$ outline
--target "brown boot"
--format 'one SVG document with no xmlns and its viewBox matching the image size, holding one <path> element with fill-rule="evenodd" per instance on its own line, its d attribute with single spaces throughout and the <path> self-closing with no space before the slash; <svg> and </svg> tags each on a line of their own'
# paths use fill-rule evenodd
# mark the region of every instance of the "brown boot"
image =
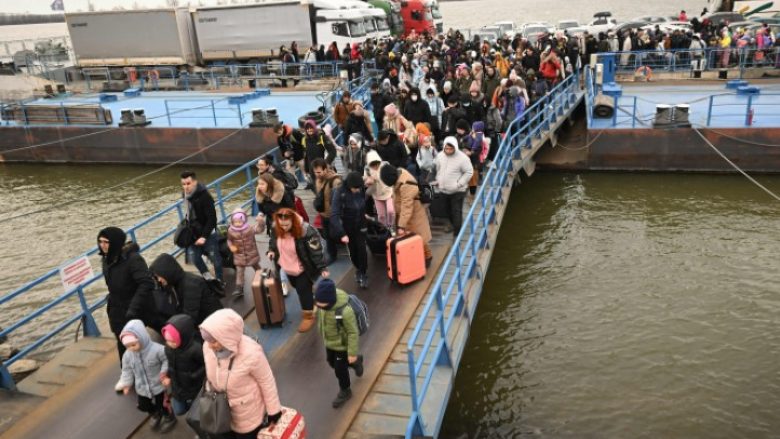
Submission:
<svg viewBox="0 0 780 439">
<path fill-rule="evenodd" d="M 297 332 L 305 333 L 311 329 L 315 322 L 315 315 L 313 310 L 309 311 L 304 310 L 302 313 L 302 319 Z"/>
</svg>

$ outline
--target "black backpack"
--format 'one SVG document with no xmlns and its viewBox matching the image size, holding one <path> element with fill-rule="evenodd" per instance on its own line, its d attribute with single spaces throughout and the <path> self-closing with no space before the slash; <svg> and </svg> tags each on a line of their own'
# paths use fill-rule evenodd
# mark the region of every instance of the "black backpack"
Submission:
<svg viewBox="0 0 780 439">
<path fill-rule="evenodd" d="M 284 186 L 286 191 L 293 191 L 298 188 L 299 182 L 296 176 L 289 172 L 285 171 L 281 169 L 276 169 L 273 176 L 282 182 Z"/>
</svg>

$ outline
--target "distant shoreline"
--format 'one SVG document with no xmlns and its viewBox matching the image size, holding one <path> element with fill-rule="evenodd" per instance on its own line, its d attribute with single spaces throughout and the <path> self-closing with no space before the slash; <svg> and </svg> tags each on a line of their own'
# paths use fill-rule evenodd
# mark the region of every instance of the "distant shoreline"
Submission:
<svg viewBox="0 0 780 439">
<path fill-rule="evenodd" d="M 16 25 L 37 24 L 50 23 L 65 22 L 64 13 L 44 14 L 4 14 L 0 13 L 0 26 Z"/>
</svg>

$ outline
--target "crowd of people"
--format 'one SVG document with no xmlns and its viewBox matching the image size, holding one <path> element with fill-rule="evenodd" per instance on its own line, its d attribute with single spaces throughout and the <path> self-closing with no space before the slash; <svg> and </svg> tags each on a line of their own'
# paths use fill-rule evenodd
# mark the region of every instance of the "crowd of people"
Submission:
<svg viewBox="0 0 780 439">
<path fill-rule="evenodd" d="M 326 347 L 327 360 L 340 385 L 332 406 L 338 409 L 351 397 L 349 368 L 359 377 L 363 372 L 356 317 L 346 304 L 349 296 L 330 280 L 328 266 L 338 258 L 338 247 L 346 246 L 359 288 L 369 286 L 368 227 L 380 228 L 393 235 L 417 234 L 423 238 L 426 265 L 431 262 L 431 217 L 445 218 L 454 237 L 461 229 L 464 203 L 475 193 L 483 168 L 488 164 L 513 121 L 524 119 L 531 106 L 550 92 L 558 82 L 577 71 L 596 52 L 679 48 L 738 47 L 746 41 L 760 49 L 778 44 L 765 26 L 754 34 L 692 18 L 693 33 L 630 30 L 622 35 L 609 34 L 572 36 L 562 33 L 541 35 L 533 44 L 519 36 L 490 42 L 464 38 L 457 30 L 438 35 L 424 34 L 352 46 L 340 52 L 337 46 L 310 48 L 302 60 L 350 58 L 352 72 L 359 72 L 362 59 L 372 59 L 380 73 L 371 84 L 370 99 L 363 103 L 344 90 L 331 112 L 333 124 L 321 127 L 312 119 L 296 125 L 281 123 L 274 127 L 279 152 L 258 158 L 254 222 L 239 208 L 228 217 L 226 239 L 236 270 L 236 297 L 244 293 L 246 267 L 258 271 L 263 255 L 278 269 L 285 294 L 294 288 L 302 310 L 299 332 L 308 332 L 316 325 Z M 107 312 L 121 362 L 122 374 L 114 390 L 127 395 L 134 388 L 139 409 L 151 414 L 152 427 L 165 433 L 176 425 L 176 415 L 186 414 L 205 382 L 227 392 L 232 415 L 230 438 L 255 438 L 259 430 L 278 421 L 282 411 L 273 374 L 261 346 L 244 332 L 243 318 L 221 304 L 225 286 L 214 198 L 193 171 L 184 171 L 180 179 L 190 240 L 182 246 L 201 276 L 187 272 L 173 256 L 161 254 L 148 267 L 136 244 L 118 227 L 106 227 L 97 236 L 108 292 Z M 313 192 L 316 215 L 311 221 L 295 191 L 301 184 Z M 261 252 L 255 241 L 256 234 L 269 234 L 269 246 Z M 294 60 L 300 56 L 295 43 L 282 54 Z M 146 327 L 161 334 L 164 345 L 150 339 Z M 337 159 L 343 164 L 341 174 L 333 164 Z M 211 260 L 213 275 L 202 258 Z M 433 188 L 434 196 L 426 198 L 427 188 Z"/>
</svg>

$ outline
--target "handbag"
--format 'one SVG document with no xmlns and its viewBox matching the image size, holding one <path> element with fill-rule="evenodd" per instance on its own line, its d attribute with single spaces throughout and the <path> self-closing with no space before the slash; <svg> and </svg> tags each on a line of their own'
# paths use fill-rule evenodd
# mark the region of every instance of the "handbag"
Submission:
<svg viewBox="0 0 780 439">
<path fill-rule="evenodd" d="M 179 247 L 184 249 L 189 247 L 195 243 L 195 238 L 193 230 L 188 219 L 184 218 L 179 224 L 176 229 L 174 233 L 174 243 Z"/>
<path fill-rule="evenodd" d="M 229 365 L 224 391 L 218 391 L 213 388 L 209 391 L 208 378 L 204 383 L 203 387 L 193 403 L 190 411 L 197 410 L 198 416 L 198 422 L 200 430 L 209 434 L 222 434 L 231 432 L 231 414 L 227 394 L 227 385 L 234 358 L 231 358 Z M 191 422 L 189 412 L 187 422 Z"/>
</svg>

